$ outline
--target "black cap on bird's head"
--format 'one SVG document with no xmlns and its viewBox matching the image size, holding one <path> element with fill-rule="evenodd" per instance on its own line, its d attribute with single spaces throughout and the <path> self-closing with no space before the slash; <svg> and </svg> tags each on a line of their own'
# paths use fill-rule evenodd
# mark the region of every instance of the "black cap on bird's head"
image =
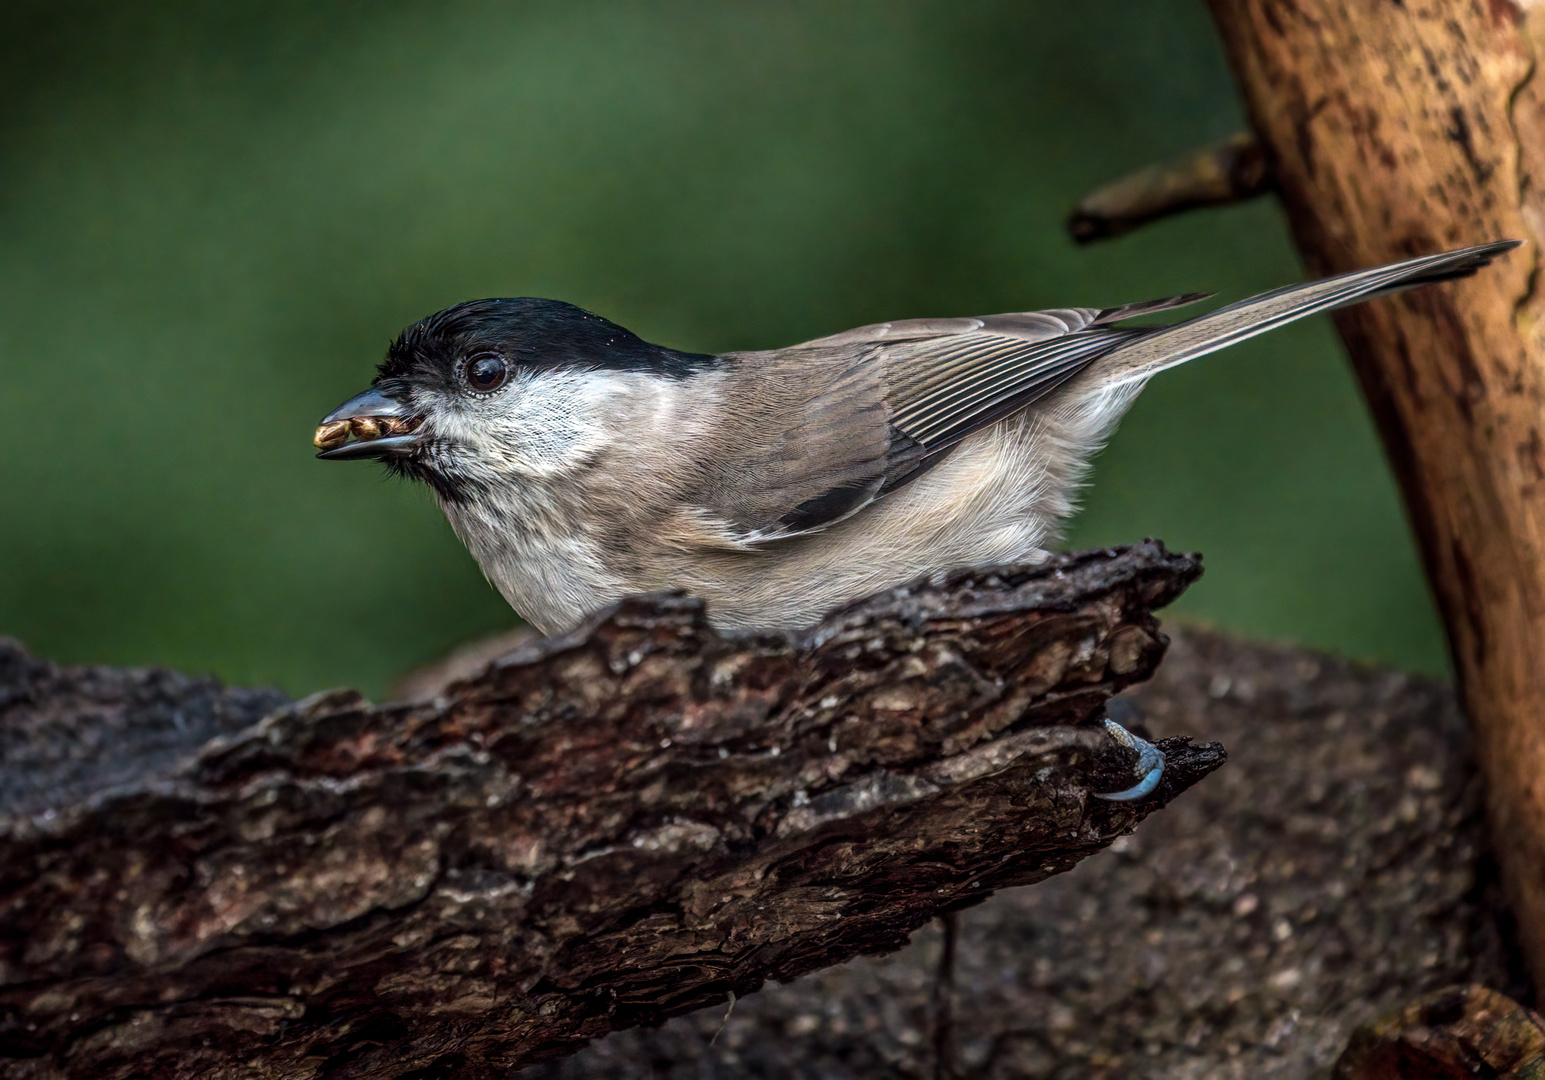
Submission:
<svg viewBox="0 0 1545 1080">
<path fill-rule="evenodd" d="M 516 373 L 563 366 L 591 370 L 634 371 L 678 380 L 719 361 L 713 356 L 685 353 L 648 343 L 626 329 L 581 308 L 562 301 L 525 297 L 472 300 L 447 308 L 406 328 L 389 348 L 370 389 L 339 406 L 321 420 L 314 439 L 320 458 L 331 460 L 370 458 L 403 464 L 424 448 L 422 389 L 441 395 L 489 396 L 504 389 Z"/>
<path fill-rule="evenodd" d="M 408 327 L 389 348 L 386 360 L 379 366 L 377 380 L 452 373 L 458 361 L 483 352 L 503 355 L 511 364 L 537 366 L 571 365 L 603 369 L 637 371 L 681 377 L 714 358 L 683 353 L 646 342 L 625 328 L 568 302 L 537 298 L 498 298 L 468 301 L 443 310 Z"/>
</svg>

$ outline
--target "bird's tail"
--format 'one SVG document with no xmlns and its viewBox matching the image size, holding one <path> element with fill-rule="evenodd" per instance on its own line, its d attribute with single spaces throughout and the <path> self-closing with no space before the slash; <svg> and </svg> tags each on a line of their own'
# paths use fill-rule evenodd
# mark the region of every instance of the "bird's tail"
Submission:
<svg viewBox="0 0 1545 1080">
<path fill-rule="evenodd" d="M 1306 316 L 1441 281 L 1468 276 L 1491 262 L 1494 257 L 1519 245 L 1522 241 L 1506 240 L 1413 259 L 1266 292 L 1144 336 L 1098 360 L 1090 369 L 1099 385 L 1112 388 L 1150 377 L 1158 372 L 1266 332 Z"/>
</svg>

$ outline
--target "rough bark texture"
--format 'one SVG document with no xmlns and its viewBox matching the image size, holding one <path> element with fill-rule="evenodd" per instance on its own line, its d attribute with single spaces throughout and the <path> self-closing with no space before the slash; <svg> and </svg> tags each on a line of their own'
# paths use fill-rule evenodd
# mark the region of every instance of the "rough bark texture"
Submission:
<svg viewBox="0 0 1545 1080">
<path fill-rule="evenodd" d="M 1540 1016 L 1504 995 L 1479 985 L 1448 987 L 1358 1029 L 1332 1075 L 1335 1080 L 1469 1080 L 1478 1076 L 1503 1080 L 1536 1080 L 1545 1075 L 1545 1023 Z"/>
<path fill-rule="evenodd" d="M 1448 686 L 1292 648 L 1258 646 L 1168 624 L 1173 643 L 1156 677 L 1130 694 L 1157 734 L 1185 730 L 1229 746 L 1228 765 L 1101 855 L 1032 888 L 1007 891 L 960 914 L 951 1039 L 955 1054 L 942 1074 L 995 1080 L 1325 1080 L 1355 1028 L 1453 983 L 1479 983 L 1515 995 L 1526 992 L 1494 875 L 1468 729 Z M 533 1067 L 520 1080 L 933 1080 L 935 1004 L 941 935 L 934 924 L 919 931 L 909 949 L 880 959 L 859 959 L 738 1001 L 726 1023 L 724 1007 L 609 1036 L 570 1058 Z"/>
<path fill-rule="evenodd" d="M 530 645 L 429 701 L 372 707 L 351 691 L 317 695 L 244 728 L 264 699 L 172 676 L 57 670 L 9 650 L 1 727 L 8 755 L 29 754 L 35 776 L 7 768 L 0 801 L 0 1062 L 16 1077 L 493 1077 L 616 1028 L 659 1020 L 862 954 L 893 950 L 935 915 L 1071 868 L 1223 762 L 1222 748 L 1165 740 L 1170 764 L 1156 797 L 1133 805 L 1090 797 L 1131 782 L 1130 759 L 1092 725 L 1107 695 L 1151 674 L 1164 648 L 1150 609 L 1170 601 L 1200 570 L 1152 541 L 1135 549 L 1058 557 L 1042 569 L 957 572 L 857 603 L 806 634 L 721 639 L 695 601 L 668 598 L 625 602 L 571 634 Z"/>
<path fill-rule="evenodd" d="M 1511 0 L 1209 0 L 1302 251 L 1315 272 L 1338 272 L 1470 243 L 1511 237 L 1532 242 L 1473 279 L 1352 308 L 1337 317 L 1392 460 L 1446 624 L 1488 789 L 1488 805 L 1507 884 L 1537 983 L 1545 979 L 1545 724 L 1545 452 L 1545 355 L 1540 342 L 1542 299 L 1535 288 L 1545 197 L 1545 85 L 1536 73 L 1536 45 L 1543 16 Z"/>
</svg>

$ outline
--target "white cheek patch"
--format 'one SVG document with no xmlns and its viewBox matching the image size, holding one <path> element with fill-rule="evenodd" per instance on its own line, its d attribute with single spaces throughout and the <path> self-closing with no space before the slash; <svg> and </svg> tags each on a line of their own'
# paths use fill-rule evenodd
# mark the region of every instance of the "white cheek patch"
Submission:
<svg viewBox="0 0 1545 1080">
<path fill-rule="evenodd" d="M 455 455 L 455 465 L 466 472 L 505 476 L 552 477 L 576 470 L 593 457 L 615 437 L 614 425 L 609 422 L 619 402 L 631 389 L 624 377 L 608 372 L 548 369 L 520 372 L 503 391 L 484 397 L 467 397 L 444 404 L 433 414 L 435 433 L 464 450 Z"/>
</svg>

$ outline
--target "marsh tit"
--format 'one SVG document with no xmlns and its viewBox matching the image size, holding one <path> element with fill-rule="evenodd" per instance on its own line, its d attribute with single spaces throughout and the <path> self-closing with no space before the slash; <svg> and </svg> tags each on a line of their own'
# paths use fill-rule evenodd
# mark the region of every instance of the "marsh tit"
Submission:
<svg viewBox="0 0 1545 1080">
<path fill-rule="evenodd" d="M 620 326 L 565 302 L 529 298 L 477 300 L 456 305 L 409 327 L 392 345 L 371 387 L 325 416 L 314 439 L 323 459 L 378 459 L 396 474 L 425 482 L 489 579 L 519 614 L 544 633 L 568 629 L 590 611 L 625 595 L 679 588 L 706 599 L 710 620 L 721 629 L 796 628 L 844 602 L 950 566 L 1038 562 L 1070 513 L 1089 462 L 1152 375 L 1307 315 L 1473 273 L 1517 242 L 1502 241 L 1278 289 L 1170 326 L 1124 326 L 1124 321 L 1204 300 L 1200 294 L 1110 308 L 1072 308 L 965 318 L 914 319 L 871 325 L 777 350 L 701 355 L 649 344 Z"/>
</svg>

